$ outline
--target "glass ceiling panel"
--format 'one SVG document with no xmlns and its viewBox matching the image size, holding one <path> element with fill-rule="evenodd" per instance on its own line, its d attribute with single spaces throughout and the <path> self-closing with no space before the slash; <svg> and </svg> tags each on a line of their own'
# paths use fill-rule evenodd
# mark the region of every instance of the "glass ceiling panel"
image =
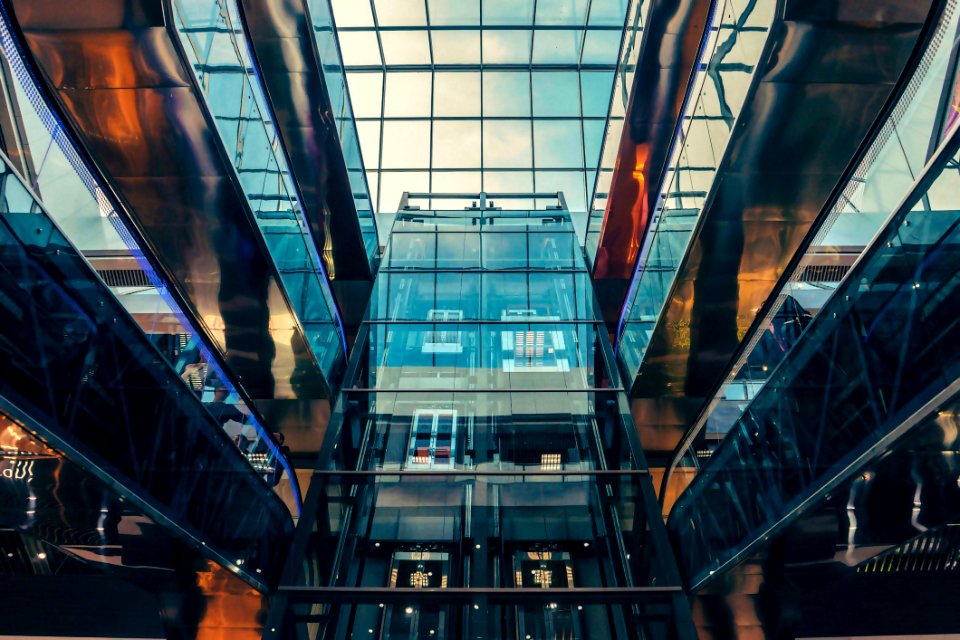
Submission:
<svg viewBox="0 0 960 640">
<path fill-rule="evenodd" d="M 380 34 L 380 39 L 383 49 L 384 60 L 387 65 L 427 65 L 431 63 L 428 35 L 426 31 L 385 31 Z"/>
<path fill-rule="evenodd" d="M 481 74 L 476 72 L 439 72 L 434 75 L 434 117 L 479 117 L 481 113 Z"/>
<path fill-rule="evenodd" d="M 480 26 L 480 0 L 429 0 L 429 17 L 431 25 L 436 26 L 452 25 L 461 26 Z"/>
<path fill-rule="evenodd" d="M 373 20 L 373 16 L 370 4 L 366 1 L 350 0 L 331 0 L 332 5 L 338 27 L 363 27 L 372 28 L 374 25 Z"/>
<path fill-rule="evenodd" d="M 584 24 L 586 17 L 588 4 L 587 0 L 538 0 L 536 7 L 535 25 L 563 25 L 580 26 Z"/>
<path fill-rule="evenodd" d="M 530 49 L 533 32 L 516 30 L 484 30 L 482 34 L 483 62 L 487 64 L 527 64 L 530 59 Z"/>
<path fill-rule="evenodd" d="M 575 221 L 585 219 L 588 196 L 596 175 L 625 20 L 630 0 L 331 0 L 359 134 L 364 163 L 384 241 L 403 191 L 517 193 L 562 190 Z M 504 206 L 525 208 L 536 204 L 532 201 L 503 201 Z"/>
<path fill-rule="evenodd" d="M 376 19 L 380 27 L 399 26 L 422 26 L 427 25 L 425 0 L 375 0 Z M 352 0 L 359 3 L 363 0 Z"/>
<path fill-rule="evenodd" d="M 539 29 L 534 31 L 533 48 L 533 55 L 532 60 L 533 64 L 577 64 L 579 60 L 580 48 L 583 31 L 579 30 L 545 30 Z"/>
<path fill-rule="evenodd" d="M 535 0 L 483 0 L 482 7 L 483 21 L 485 25 L 503 25 L 532 26 Z"/>
<path fill-rule="evenodd" d="M 358 66 L 381 65 L 380 51 L 376 31 L 344 32 L 340 31 L 338 34 L 345 67 Z"/>
<path fill-rule="evenodd" d="M 466 64 L 476 65 L 480 63 L 481 57 L 481 42 L 480 31 L 447 30 L 443 31 L 431 30 L 431 36 L 433 51 L 433 63 L 437 65 Z"/>
</svg>

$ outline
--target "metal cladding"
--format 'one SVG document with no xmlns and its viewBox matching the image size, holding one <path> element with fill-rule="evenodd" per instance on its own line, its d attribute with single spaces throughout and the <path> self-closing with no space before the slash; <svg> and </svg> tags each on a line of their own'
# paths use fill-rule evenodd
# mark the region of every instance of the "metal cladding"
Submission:
<svg viewBox="0 0 960 640">
<path fill-rule="evenodd" d="M 655 2 L 649 12 L 636 68 L 626 120 L 617 155 L 617 159 L 593 268 L 593 277 L 601 295 L 601 304 L 608 326 L 614 326 L 623 303 L 659 194 L 658 189 L 668 161 L 675 134 L 708 22 L 712 0 L 675 0 L 667 2 Z"/>
<path fill-rule="evenodd" d="M 279 276 L 222 147 L 202 97 L 179 50 L 177 36 L 168 20 L 171 8 L 161 1 L 131 3 L 124 0 L 101 0 L 76 6 L 52 0 L 11 0 L 6 3 L 17 22 L 29 54 L 60 111 L 160 263 L 194 315 L 225 356 L 228 366 L 252 399 L 266 402 L 316 400 L 329 397 L 329 390 L 280 281 Z"/>
<path fill-rule="evenodd" d="M 632 389 L 633 413 L 646 449 L 672 451 L 722 375 L 751 324 L 860 149 L 905 72 L 927 24 L 935 24 L 941 3 L 889 1 L 865 3 L 852 0 L 825 2 L 785 1 L 770 32 L 767 52 L 758 69 L 697 226 L 656 325 Z"/>
<path fill-rule="evenodd" d="M 288 510 L 240 452 L 212 412 L 211 405 L 192 393 L 75 247 L 70 244 L 32 194 L 15 176 L 4 157 L 0 157 L 0 199 L 6 204 L 0 218 L 0 295 L 11 321 L 0 323 L 0 356 L 4 363 L 0 392 L 0 415 L 0 436 L 3 452 L 42 452 L 46 460 L 35 468 L 6 469 L 12 475 L 30 476 L 31 489 L 8 491 L 0 511 L 0 522 L 62 546 L 65 541 L 82 539 L 94 520 L 104 537 L 115 535 L 121 507 L 118 496 L 178 538 L 262 589 L 273 579 L 292 528 Z M 50 470 L 55 449 L 81 468 L 68 473 L 85 490 L 61 482 L 60 470 Z M 17 492 L 32 504 L 33 513 L 17 508 Z M 88 561 L 101 563 L 105 558 L 87 545 Z M 113 504 L 93 501 L 110 493 Z M 41 438 L 30 445 L 27 430 Z"/>
<path fill-rule="evenodd" d="M 316 49 L 312 23 L 304 0 L 286 0 L 279 2 L 264 0 L 242 0 L 238 4 L 247 34 L 276 119 L 276 125 L 288 155 L 292 171 L 302 197 L 302 203 L 316 246 L 325 254 L 329 251 L 327 271 L 333 275 L 334 285 L 341 281 L 372 281 L 373 273 L 359 222 L 347 169 L 338 139 L 320 61 Z M 338 301 L 346 316 L 362 315 L 366 295 L 357 295 L 347 299 L 338 294 Z"/>
</svg>

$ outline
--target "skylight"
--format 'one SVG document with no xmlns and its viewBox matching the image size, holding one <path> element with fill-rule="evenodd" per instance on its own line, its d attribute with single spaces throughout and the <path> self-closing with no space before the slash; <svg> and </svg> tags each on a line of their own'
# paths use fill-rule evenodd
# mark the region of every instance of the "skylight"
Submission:
<svg viewBox="0 0 960 640">
<path fill-rule="evenodd" d="M 444 193 L 490 192 L 537 193 L 562 191 L 575 218 L 583 216 L 595 179 L 628 2 L 624 0 L 331 0 L 366 172 L 383 239 L 404 191 Z M 510 201 L 511 208 L 540 208 L 554 202 Z M 438 200 L 431 203 L 434 208 L 461 208 L 464 203 Z"/>
</svg>

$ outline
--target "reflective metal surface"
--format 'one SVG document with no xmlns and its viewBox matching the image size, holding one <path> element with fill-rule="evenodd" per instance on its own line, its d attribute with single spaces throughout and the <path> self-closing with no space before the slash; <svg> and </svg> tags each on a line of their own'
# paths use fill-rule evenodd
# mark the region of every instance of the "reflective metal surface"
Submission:
<svg viewBox="0 0 960 640">
<path fill-rule="evenodd" d="M 774 372 L 814 316 L 820 312 L 893 211 L 910 190 L 938 144 L 957 124 L 941 117 L 955 90 L 952 59 L 960 38 L 960 13 L 955 0 L 949 1 L 918 65 L 883 125 L 828 212 L 817 219 L 801 249 L 787 267 L 782 279 L 746 335 L 721 385 L 685 435 L 670 464 L 665 485 L 670 485 L 670 474 L 696 442 L 693 466 L 687 466 L 682 473 L 690 473 L 707 462 L 710 450 L 719 443 Z"/>
<path fill-rule="evenodd" d="M 746 331 L 860 147 L 904 71 L 925 25 L 936 24 L 940 4 L 891 2 L 865 4 L 851 1 L 824 3 L 786 2 L 771 31 L 772 45 L 755 78 L 690 245 L 681 264 L 666 305 L 657 322 L 633 387 L 633 409 L 645 446 L 662 451 L 673 449 L 724 371 Z"/>
<path fill-rule="evenodd" d="M 47 213 L 70 242 L 83 255 L 169 364 L 205 403 L 210 403 L 225 429 L 258 470 L 289 468 L 289 462 L 280 454 L 280 445 L 274 442 L 258 409 L 235 378 L 226 372 L 222 356 L 210 338 L 194 328 L 195 321 L 182 312 L 183 303 L 174 296 L 156 268 L 153 257 L 144 254 L 127 221 L 105 197 L 103 188 L 80 159 L 75 146 L 63 133 L 63 125 L 51 111 L 24 65 L 5 20 L 0 20 L 1 59 L 10 69 L 8 91 L 9 107 L 15 112 L 26 166 L 33 167 L 25 179 Z M 297 509 L 299 492 L 291 470 L 287 475 L 291 489 L 292 510 Z"/>
<path fill-rule="evenodd" d="M 956 206 L 960 134 L 953 134 L 838 291 L 780 364 L 708 464 L 678 500 L 667 521 L 689 586 L 703 586 L 765 544 L 780 530 L 826 500 L 842 485 L 874 464 L 891 464 L 896 471 L 885 475 L 894 481 L 907 476 L 916 487 L 915 496 L 890 497 L 874 512 L 894 525 L 850 526 L 846 562 L 852 565 L 871 556 L 870 536 L 900 543 L 906 530 L 949 522 L 958 507 L 953 456 L 957 441 L 955 409 L 960 387 L 960 340 L 954 312 L 960 299 L 960 216 Z M 845 512 L 855 516 L 863 506 L 853 486 Z M 907 462 L 881 462 L 892 450 L 907 447 Z M 914 519 L 895 520 L 912 501 Z M 921 490 L 925 477 L 932 481 L 927 494 Z"/>
<path fill-rule="evenodd" d="M 323 65 L 331 62 L 320 59 L 314 35 L 314 26 L 304 0 L 241 0 L 238 5 L 261 78 L 264 83 L 275 117 L 275 124 L 284 144 L 314 241 L 328 262 L 327 269 L 335 284 L 340 281 L 373 281 L 372 263 L 377 251 L 375 226 L 369 211 L 365 211 L 365 225 L 372 233 L 373 245 L 367 247 L 337 129 L 337 121 L 325 81 Z M 338 295 L 338 302 L 345 315 L 358 321 L 362 313 L 367 291 L 355 288 L 348 296 Z"/>
<path fill-rule="evenodd" d="M 617 163 L 613 175 L 594 259 L 593 272 L 607 324 L 615 323 L 633 273 L 647 227 L 659 195 L 658 188 L 665 170 L 690 83 L 706 32 L 711 10 L 715 3 L 711 0 L 673 0 L 651 2 L 646 17 L 625 124 L 617 153 Z M 600 221 L 591 218 L 587 236 Z"/>
<path fill-rule="evenodd" d="M 0 353 L 4 362 L 0 399 L 2 411 L 45 440 L 193 548 L 205 547 L 207 555 L 262 588 L 270 580 L 292 526 L 288 511 L 224 431 L 219 406 L 204 403 L 169 364 L 37 204 L 33 196 L 4 164 L 0 177 L 0 291 L 8 321 L 0 323 Z"/>
<path fill-rule="evenodd" d="M 120 0 L 105 0 L 81 7 L 66 7 L 52 0 L 13 2 L 8 3 L 43 78 L 88 151 L 174 281 L 191 304 L 193 312 L 224 353 L 228 364 L 254 399 L 324 399 L 328 394 L 326 383 L 306 343 L 303 331 L 279 282 L 278 275 L 227 164 L 216 135 L 183 60 L 178 55 L 162 1 L 131 5 Z"/>
<path fill-rule="evenodd" d="M 56 450 L 0 412 L 0 525 L 3 529 L 2 542 L 4 607 L 0 628 L 14 637 L 34 637 L 40 634 L 65 637 L 79 629 L 112 638 L 122 626 L 122 636 L 165 638 L 173 627 L 186 637 L 204 638 L 225 637 L 255 640 L 263 630 L 261 610 L 267 597 L 232 572 L 205 558 L 203 547 L 192 548 L 137 507 L 137 501 Z M 131 633 L 131 623 L 142 625 L 150 620 L 160 629 L 154 634 Z M 130 592 L 144 599 L 142 608 L 131 608 Z M 44 615 L 48 601 L 53 622 L 36 618 Z M 115 593 L 104 594 L 104 582 L 115 585 Z M 158 599 L 164 603 L 162 613 L 156 609 Z"/>
</svg>

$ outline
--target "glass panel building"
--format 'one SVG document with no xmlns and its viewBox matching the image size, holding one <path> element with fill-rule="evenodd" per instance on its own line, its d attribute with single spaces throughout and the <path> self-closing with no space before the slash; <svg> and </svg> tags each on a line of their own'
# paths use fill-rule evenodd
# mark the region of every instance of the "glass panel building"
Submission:
<svg viewBox="0 0 960 640">
<path fill-rule="evenodd" d="M 957 203 L 960 199 L 960 7 L 957 0 L 296 0 L 0 0 L 0 602 L 0 636 L 304 640 L 612 639 L 954 637 L 960 586 L 960 492 L 958 464 Z"/>
<path fill-rule="evenodd" d="M 594 297 L 568 212 L 556 206 L 540 211 L 481 209 L 429 211 L 409 207 L 397 215 L 345 385 L 313 482 L 314 499 L 300 525 L 303 535 L 312 530 L 303 559 L 288 565 L 291 582 L 280 586 L 270 625 L 293 624 L 295 632 L 322 637 L 382 637 L 502 638 L 523 637 L 673 637 L 691 629 L 682 589 L 663 536 L 649 478 L 601 323 L 596 320 Z"/>
</svg>

